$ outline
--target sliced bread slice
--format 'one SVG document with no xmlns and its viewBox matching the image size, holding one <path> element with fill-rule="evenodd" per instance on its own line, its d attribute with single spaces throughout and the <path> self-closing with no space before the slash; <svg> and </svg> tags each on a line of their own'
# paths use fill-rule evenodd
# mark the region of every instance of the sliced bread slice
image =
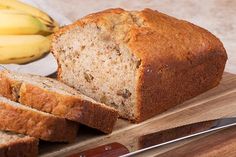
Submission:
<svg viewBox="0 0 236 157">
<path fill-rule="evenodd" d="M 28 136 L 20 134 L 17 134 L 12 132 L 0 131 L 0 156 L 3 157 L 36 157 L 38 153 L 38 139 Z"/>
<path fill-rule="evenodd" d="M 46 141 L 59 142 L 68 142 L 72 141 L 76 138 L 77 132 L 77 124 L 73 122 L 66 120 L 67 119 L 57 117 L 48 113 L 42 112 L 24 105 L 17 103 L 6 98 L 0 96 L 0 130 L 8 131 L 12 131 L 18 133 L 29 135 Z"/>
<path fill-rule="evenodd" d="M 53 79 L 35 75 L 25 74 L 9 71 L 0 71 L 0 86 L 5 87 L 0 90 L 0 94 L 11 99 L 12 100 L 17 101 L 25 105 L 30 106 L 36 109 L 62 117 L 70 120 L 78 122 L 106 133 L 110 133 L 112 130 L 118 117 L 118 111 L 104 104 L 97 102 L 90 98 L 82 94 L 70 87 L 58 81 Z"/>
</svg>

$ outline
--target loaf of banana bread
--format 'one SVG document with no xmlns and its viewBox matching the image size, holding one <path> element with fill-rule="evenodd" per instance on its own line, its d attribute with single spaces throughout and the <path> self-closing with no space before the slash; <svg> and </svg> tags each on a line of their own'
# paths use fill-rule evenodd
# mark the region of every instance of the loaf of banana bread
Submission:
<svg viewBox="0 0 236 157">
<path fill-rule="evenodd" d="M 91 14 L 79 20 L 73 24 L 61 29 L 53 36 L 52 51 L 58 62 L 58 79 L 80 91 L 82 93 L 96 100 L 118 109 L 120 116 L 124 118 L 139 122 L 165 111 L 218 85 L 221 79 L 227 58 L 226 52 L 220 40 L 206 30 L 188 22 L 178 19 L 150 9 L 145 9 L 141 11 L 126 11 L 122 9 L 111 9 Z"/>
</svg>

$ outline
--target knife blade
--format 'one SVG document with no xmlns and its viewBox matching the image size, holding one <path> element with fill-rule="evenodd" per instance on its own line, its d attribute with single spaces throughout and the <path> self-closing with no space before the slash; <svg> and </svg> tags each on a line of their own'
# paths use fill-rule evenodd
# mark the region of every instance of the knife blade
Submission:
<svg viewBox="0 0 236 157">
<path fill-rule="evenodd" d="M 163 146 L 173 143 L 205 134 L 216 131 L 220 130 L 234 126 L 236 126 L 236 117 L 233 117 L 229 118 L 224 118 L 207 121 L 205 121 L 194 123 L 189 124 L 156 132 L 140 136 L 137 140 L 138 141 L 138 145 L 137 150 L 133 152 L 129 152 L 127 148 L 123 145 L 117 142 L 111 143 L 104 145 L 91 149 L 78 153 L 68 156 L 71 157 L 102 157 L 106 156 L 113 157 L 118 157 L 116 156 L 125 157 L 134 156 L 145 151 L 146 151 Z"/>
</svg>

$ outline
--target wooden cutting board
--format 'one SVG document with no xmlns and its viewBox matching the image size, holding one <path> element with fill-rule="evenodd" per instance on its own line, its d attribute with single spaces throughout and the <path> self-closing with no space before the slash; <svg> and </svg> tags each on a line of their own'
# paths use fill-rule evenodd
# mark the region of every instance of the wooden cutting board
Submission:
<svg viewBox="0 0 236 157">
<path fill-rule="evenodd" d="M 78 137 L 75 142 L 70 144 L 48 143 L 40 142 L 40 157 L 66 156 L 68 153 L 81 151 L 101 145 L 114 142 L 118 142 L 128 147 L 131 151 L 138 147 L 138 142 L 137 137 L 143 135 L 170 128 L 187 124 L 195 122 L 203 121 L 223 117 L 236 116 L 236 75 L 224 73 L 223 78 L 220 85 L 182 104 L 181 104 L 174 108 L 169 110 L 166 112 L 139 124 L 131 124 L 127 121 L 123 120 L 118 120 L 113 133 L 109 135 L 104 135 L 94 130 L 83 127 L 80 130 Z M 176 146 L 171 146 L 165 147 L 158 150 L 158 155 L 168 151 L 174 151 Z M 184 144 L 192 141 L 186 141 L 181 143 L 182 149 L 179 144 L 177 149 L 186 150 Z M 153 152 L 149 152 L 149 154 Z"/>
</svg>

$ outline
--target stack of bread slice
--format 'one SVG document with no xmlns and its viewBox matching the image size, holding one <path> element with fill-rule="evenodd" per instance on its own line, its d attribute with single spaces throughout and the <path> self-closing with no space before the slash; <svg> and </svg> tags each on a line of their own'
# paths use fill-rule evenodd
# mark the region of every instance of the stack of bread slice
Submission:
<svg viewBox="0 0 236 157">
<path fill-rule="evenodd" d="M 28 141 L 23 143 L 27 148 L 32 147 L 37 148 L 37 139 L 54 142 L 70 142 L 76 139 L 77 132 L 79 123 L 101 131 L 105 133 L 111 133 L 114 125 L 118 117 L 118 111 L 101 103 L 97 102 L 62 83 L 53 79 L 35 75 L 25 74 L 4 70 L 0 72 L 0 130 L 5 131 L 10 131 L 16 133 L 23 134 L 29 136 L 17 135 L 13 134 L 13 136 L 19 136 L 19 141 Z M 4 146 L 11 146 L 11 142 L 8 140 L 1 141 Z M 34 152 L 36 151 L 30 152 L 24 156 L 33 156 L 38 153 Z M 7 154 L 5 147 L 0 147 L 0 154 L 2 150 Z M 23 142 L 14 142 L 18 145 Z M 8 133 L 6 136 L 11 136 Z M 29 146 L 26 146 L 28 142 Z M 25 140 L 27 136 L 27 140 Z"/>
</svg>

